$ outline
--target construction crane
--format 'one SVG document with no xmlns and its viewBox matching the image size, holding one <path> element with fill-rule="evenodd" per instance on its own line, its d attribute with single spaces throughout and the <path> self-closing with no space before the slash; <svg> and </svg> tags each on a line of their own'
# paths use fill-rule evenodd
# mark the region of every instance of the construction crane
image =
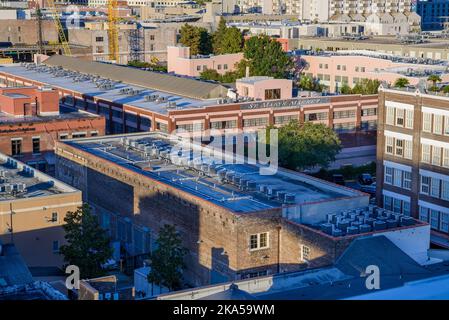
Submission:
<svg viewBox="0 0 449 320">
<path fill-rule="evenodd" d="M 47 0 L 47 5 L 51 12 L 56 29 L 58 32 L 59 40 L 62 51 L 64 55 L 71 56 L 72 54 L 63 28 L 60 20 L 58 10 L 57 12 L 54 0 Z"/>
<path fill-rule="evenodd" d="M 39 54 L 43 54 L 44 53 L 43 46 L 43 41 L 42 22 L 42 13 L 38 2 L 36 2 L 36 11 L 37 21 L 38 29 L 37 27 L 38 35 L 38 52 Z"/>
<path fill-rule="evenodd" d="M 117 13 L 117 6 L 118 0 L 108 0 L 108 36 L 109 60 L 118 63 L 119 61 L 119 54 L 118 33 L 118 29 L 117 24 L 118 20 Z"/>
</svg>

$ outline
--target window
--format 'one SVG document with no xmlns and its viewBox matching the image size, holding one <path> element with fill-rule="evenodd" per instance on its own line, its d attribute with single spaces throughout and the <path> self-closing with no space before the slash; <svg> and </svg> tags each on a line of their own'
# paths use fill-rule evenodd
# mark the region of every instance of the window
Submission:
<svg viewBox="0 0 449 320">
<path fill-rule="evenodd" d="M 408 159 L 412 159 L 412 154 L 413 148 L 412 141 L 408 140 L 405 140 L 404 143 L 405 144 L 404 151 L 404 158 Z"/>
<path fill-rule="evenodd" d="M 442 180 L 441 183 L 441 199 L 449 201 L 449 181 L 445 180 Z"/>
<path fill-rule="evenodd" d="M 334 119 L 349 118 L 355 118 L 356 116 L 356 110 L 348 110 L 344 111 L 335 111 L 333 114 Z"/>
<path fill-rule="evenodd" d="M 293 120 L 298 120 L 298 116 L 294 115 L 287 115 L 285 116 L 275 116 L 274 119 L 274 123 L 277 124 L 284 124 L 288 123 Z"/>
<path fill-rule="evenodd" d="M 250 250 L 255 250 L 268 248 L 269 247 L 268 242 L 269 241 L 268 236 L 268 232 L 264 232 L 266 233 L 262 233 L 250 235 Z"/>
<path fill-rule="evenodd" d="M 449 232 L 449 213 L 440 212 L 440 231 L 447 232 Z"/>
<path fill-rule="evenodd" d="M 413 117 L 413 110 L 406 110 L 405 114 L 405 118 L 406 122 L 405 123 L 405 127 L 409 129 L 413 129 L 414 120 Z"/>
<path fill-rule="evenodd" d="M 101 36 L 99 36 L 95 38 L 95 41 L 98 42 L 103 42 L 104 40 L 105 39 Z"/>
<path fill-rule="evenodd" d="M 153 41 L 155 40 L 155 35 L 150 35 L 150 40 Z"/>
<path fill-rule="evenodd" d="M 385 179 L 384 179 L 386 184 L 391 184 L 393 183 L 393 179 L 394 169 L 390 167 L 385 167 Z"/>
<path fill-rule="evenodd" d="M 12 156 L 16 156 L 21 154 L 22 150 L 21 148 L 22 146 L 22 139 L 12 139 L 11 142 L 11 152 Z"/>
<path fill-rule="evenodd" d="M 64 133 L 62 133 L 59 135 L 59 139 L 62 140 L 68 139 L 68 134 Z"/>
<path fill-rule="evenodd" d="M 38 137 L 33 137 L 32 140 L 32 153 L 35 154 L 39 154 L 40 152 L 40 138 Z"/>
<path fill-rule="evenodd" d="M 196 67 L 197 71 L 201 71 L 201 66 L 199 65 Z"/>
<path fill-rule="evenodd" d="M 439 225 L 439 211 L 431 209 L 430 212 L 430 224 L 433 229 L 438 229 Z"/>
<path fill-rule="evenodd" d="M 395 109 L 387 106 L 386 109 L 386 124 L 389 125 L 394 125 L 394 117 Z"/>
<path fill-rule="evenodd" d="M 266 90 L 265 91 L 265 100 L 281 99 L 281 89 L 268 89 Z"/>
<path fill-rule="evenodd" d="M 428 113 L 423 113 L 423 129 L 421 129 L 425 132 L 431 132 L 432 122 L 432 114 Z"/>
<path fill-rule="evenodd" d="M 419 214 L 419 220 L 426 222 L 430 221 L 429 220 L 429 209 L 425 207 L 420 207 Z"/>
<path fill-rule="evenodd" d="M 393 150 L 394 138 L 389 136 L 386 136 L 386 151 L 384 151 L 388 154 L 393 155 Z"/>
<path fill-rule="evenodd" d="M 403 171 L 403 187 L 404 189 L 411 190 L 411 182 L 412 176 L 411 172 L 405 171 Z"/>
<path fill-rule="evenodd" d="M 303 245 L 301 245 L 301 260 L 302 262 L 306 262 L 309 261 L 310 257 L 310 247 Z"/>
<path fill-rule="evenodd" d="M 400 213 L 401 213 L 401 209 L 402 201 L 399 199 L 393 198 L 393 212 Z"/>
<path fill-rule="evenodd" d="M 58 220 L 58 214 L 57 212 L 53 212 L 52 215 L 51 222 L 57 222 Z"/>
<path fill-rule="evenodd" d="M 401 187 L 402 187 L 402 171 L 398 169 L 394 169 L 394 186 Z"/>
<path fill-rule="evenodd" d="M 218 70 L 221 70 L 222 66 L 221 64 L 218 64 L 217 67 Z"/>
<path fill-rule="evenodd" d="M 367 109 L 362 109 L 361 112 L 361 116 L 373 116 L 377 115 L 377 108 L 365 108 Z"/>
<path fill-rule="evenodd" d="M 76 132 L 78 133 L 72 133 L 72 137 L 73 139 L 78 138 L 82 138 L 86 137 L 86 133 Z"/>
<path fill-rule="evenodd" d="M 443 124 L 443 116 L 434 114 L 436 115 L 433 116 L 433 133 L 436 134 L 442 134 Z"/>
<path fill-rule="evenodd" d="M 256 118 L 252 119 L 244 119 L 243 122 L 243 126 L 246 127 L 247 127 L 266 126 L 268 122 L 268 118 Z"/>
<path fill-rule="evenodd" d="M 393 198 L 388 196 L 384 196 L 384 208 L 388 210 L 392 210 L 393 206 Z"/>
<path fill-rule="evenodd" d="M 223 67 L 224 70 L 227 70 L 228 69 L 228 65 L 226 64 L 224 64 Z"/>
<path fill-rule="evenodd" d="M 305 121 L 312 121 L 323 120 L 327 120 L 328 118 L 328 113 L 326 112 L 322 112 L 318 113 L 311 113 L 305 114 Z"/>
<path fill-rule="evenodd" d="M 430 145 L 422 144 L 422 156 L 421 161 L 424 163 L 430 163 L 431 159 L 431 147 Z"/>
<path fill-rule="evenodd" d="M 403 205 L 402 212 L 404 215 L 410 216 L 411 213 L 410 208 L 410 202 L 406 201 L 403 201 Z"/>
<path fill-rule="evenodd" d="M 432 164 L 435 165 L 440 166 L 441 164 L 441 147 L 439 147 L 433 146 L 432 151 Z"/>
<path fill-rule="evenodd" d="M 444 135 L 449 135 L 449 116 L 445 116 L 444 119 Z"/>
<path fill-rule="evenodd" d="M 93 138 L 93 136 L 98 136 L 98 131 L 91 131 L 90 134 Z"/>
<path fill-rule="evenodd" d="M 404 140 L 396 139 L 396 142 L 395 155 L 398 156 L 402 157 L 404 153 L 403 151 L 404 149 Z"/>
<path fill-rule="evenodd" d="M 430 177 L 425 176 L 421 176 L 421 193 L 424 194 L 428 195 L 430 191 Z"/>
<path fill-rule="evenodd" d="M 440 194 L 440 179 L 432 178 L 431 179 L 431 184 L 430 195 L 433 197 L 439 198 Z"/>
<path fill-rule="evenodd" d="M 400 126 L 403 127 L 404 125 L 404 109 L 397 108 L 396 111 L 396 120 L 395 122 L 396 126 Z"/>
<path fill-rule="evenodd" d="M 55 240 L 57 241 L 53 241 L 52 245 L 52 249 L 53 253 L 58 253 L 59 251 L 59 241 Z"/>
</svg>

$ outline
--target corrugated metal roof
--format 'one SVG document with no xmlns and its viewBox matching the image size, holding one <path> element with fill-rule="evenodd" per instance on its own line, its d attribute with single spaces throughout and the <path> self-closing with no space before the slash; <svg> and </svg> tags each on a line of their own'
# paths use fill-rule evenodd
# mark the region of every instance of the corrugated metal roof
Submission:
<svg viewBox="0 0 449 320">
<path fill-rule="evenodd" d="M 193 79 L 183 78 L 167 74 L 140 70 L 135 68 L 105 63 L 88 61 L 76 58 L 59 55 L 54 55 L 42 63 L 51 66 L 60 66 L 67 70 L 75 71 L 81 73 L 95 75 L 116 81 L 120 81 L 127 84 L 139 86 L 146 88 L 197 99 L 205 99 L 226 97 L 227 93 L 227 88 L 222 85 Z"/>
</svg>

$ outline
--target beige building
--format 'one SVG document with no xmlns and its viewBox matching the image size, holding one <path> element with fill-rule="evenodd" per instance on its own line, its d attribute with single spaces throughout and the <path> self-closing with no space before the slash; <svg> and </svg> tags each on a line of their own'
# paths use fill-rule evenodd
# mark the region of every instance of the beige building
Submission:
<svg viewBox="0 0 449 320">
<path fill-rule="evenodd" d="M 29 267 L 61 267 L 63 263 L 63 258 L 59 253 L 59 247 L 65 243 L 63 226 L 67 212 L 76 210 L 82 203 L 82 197 L 81 192 L 10 157 L 0 154 L 0 239 L 4 244 L 13 242 Z"/>
</svg>

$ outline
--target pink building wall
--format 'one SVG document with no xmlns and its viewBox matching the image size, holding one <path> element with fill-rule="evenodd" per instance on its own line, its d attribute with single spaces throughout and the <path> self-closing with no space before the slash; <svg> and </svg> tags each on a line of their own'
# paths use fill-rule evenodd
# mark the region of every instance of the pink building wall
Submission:
<svg viewBox="0 0 449 320">
<path fill-rule="evenodd" d="M 280 89 L 280 99 L 292 99 L 292 81 L 287 79 L 276 79 L 269 77 L 249 77 L 236 80 L 236 87 L 238 95 L 240 96 L 253 98 L 257 100 L 265 100 L 265 90 L 274 89 Z"/>
<path fill-rule="evenodd" d="M 347 77 L 349 87 L 355 86 L 354 80 L 359 79 L 377 79 L 381 81 L 385 81 L 392 84 L 399 78 L 407 78 L 412 86 L 419 83 L 420 77 L 405 76 L 389 69 L 394 68 L 412 68 L 416 70 L 423 69 L 431 69 L 435 66 L 393 62 L 392 60 L 353 55 L 349 56 L 311 56 L 305 55 L 301 57 L 307 62 L 308 66 L 304 71 L 305 74 L 312 74 L 314 78 L 329 76 L 329 80 L 321 80 L 320 82 L 329 87 L 330 92 L 335 92 L 336 86 L 335 76 Z M 445 81 L 449 80 L 449 74 L 444 74 L 440 77 Z"/>
<path fill-rule="evenodd" d="M 167 46 L 167 66 L 168 72 L 173 72 L 176 74 L 196 77 L 200 76 L 200 73 L 207 69 L 211 69 L 215 70 L 220 74 L 225 74 L 226 72 L 235 71 L 235 64 L 243 59 L 243 53 L 230 54 L 220 55 L 203 58 L 190 58 L 190 47 L 172 46 Z"/>
</svg>

